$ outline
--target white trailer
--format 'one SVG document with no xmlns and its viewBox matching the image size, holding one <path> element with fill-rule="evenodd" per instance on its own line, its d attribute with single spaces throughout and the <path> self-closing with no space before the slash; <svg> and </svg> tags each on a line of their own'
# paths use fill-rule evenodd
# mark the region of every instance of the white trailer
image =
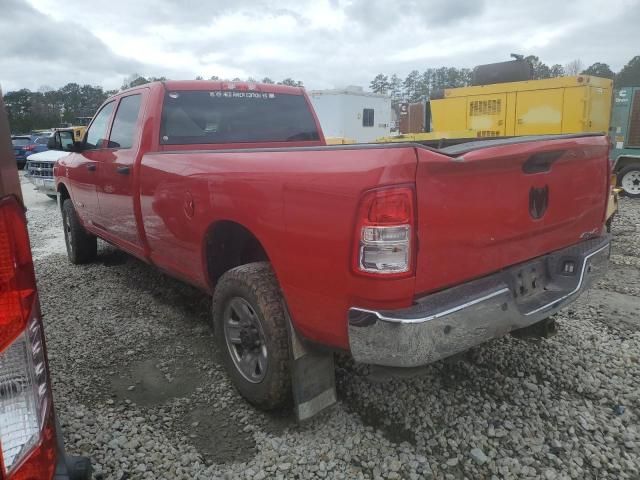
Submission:
<svg viewBox="0 0 640 480">
<path fill-rule="evenodd" d="M 342 138 L 353 140 L 358 143 L 370 142 L 376 139 L 390 134 L 391 118 L 391 100 L 389 96 L 366 92 L 360 87 L 349 86 L 344 89 L 318 90 L 308 92 L 324 133 L 325 137 Z"/>
</svg>

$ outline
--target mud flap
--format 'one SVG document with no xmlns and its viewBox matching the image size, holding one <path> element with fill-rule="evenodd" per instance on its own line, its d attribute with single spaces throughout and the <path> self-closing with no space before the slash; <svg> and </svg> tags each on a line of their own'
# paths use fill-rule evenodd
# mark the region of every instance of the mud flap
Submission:
<svg viewBox="0 0 640 480">
<path fill-rule="evenodd" d="M 295 415 L 298 422 L 305 422 L 336 403 L 335 376 L 334 358 L 332 352 L 320 352 L 309 349 L 304 345 L 296 333 L 287 314 L 287 320 L 290 344 L 292 385 Z"/>
</svg>

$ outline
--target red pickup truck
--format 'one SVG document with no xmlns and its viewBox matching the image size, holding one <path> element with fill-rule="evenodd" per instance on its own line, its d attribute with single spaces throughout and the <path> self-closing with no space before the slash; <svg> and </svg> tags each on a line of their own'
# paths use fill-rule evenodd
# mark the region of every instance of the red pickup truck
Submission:
<svg viewBox="0 0 640 480">
<path fill-rule="evenodd" d="M 75 264 L 95 258 L 97 237 L 213 295 L 213 325 L 229 373 L 240 392 L 254 404 L 267 408 L 279 406 L 290 397 L 291 333 L 308 346 L 350 352 L 356 361 L 396 367 L 419 366 L 458 353 L 482 342 L 539 323 L 577 297 L 607 266 L 610 242 L 603 227 L 609 187 L 608 139 L 601 135 L 545 136 L 480 141 L 435 149 L 418 144 L 326 145 L 318 121 L 303 89 L 285 86 L 203 81 L 165 81 L 129 89 L 108 99 L 97 112 L 83 140 L 55 165 L 55 176 L 69 258 Z"/>
</svg>

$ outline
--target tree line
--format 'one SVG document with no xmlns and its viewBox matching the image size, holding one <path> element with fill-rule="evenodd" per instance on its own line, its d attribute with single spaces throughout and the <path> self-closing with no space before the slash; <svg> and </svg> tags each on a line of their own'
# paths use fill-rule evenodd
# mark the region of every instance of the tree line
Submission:
<svg viewBox="0 0 640 480">
<path fill-rule="evenodd" d="M 100 105 L 110 96 L 120 90 L 104 90 L 101 86 L 83 85 L 76 83 L 69 83 L 58 89 L 44 86 L 36 91 L 25 89 L 8 92 L 3 96 L 12 132 L 17 133 L 28 133 L 35 130 L 55 128 L 68 124 L 77 125 L 79 117 L 92 117 Z M 122 84 L 120 91 L 154 81 L 165 81 L 167 77 L 147 77 L 137 74 L 132 74 Z M 303 87 L 303 82 L 288 78 L 276 82 L 268 77 L 264 77 L 260 82 L 264 83 L 288 85 Z M 222 80 L 216 76 L 211 76 L 210 80 Z M 228 81 L 242 81 L 238 77 Z M 254 79 L 249 77 L 248 81 L 259 83 Z M 195 80 L 204 80 L 199 75 Z"/>
<path fill-rule="evenodd" d="M 413 70 L 403 79 L 396 74 L 388 75 L 380 73 L 373 78 L 369 85 L 372 92 L 389 95 L 394 102 L 407 101 L 414 102 L 427 99 L 447 88 L 469 86 L 472 82 L 472 70 L 468 68 L 441 67 L 437 68 L 428 68 L 423 71 Z M 635 56 L 617 73 L 613 72 L 607 63 L 597 62 L 584 69 L 581 60 L 574 60 L 565 65 L 555 64 L 550 66 L 545 64 L 536 56 L 531 55 L 523 58 L 532 65 L 532 79 L 541 79 L 565 76 L 572 76 L 580 74 L 597 76 L 614 80 L 615 87 L 630 86 L 640 86 L 640 56 Z"/>
<path fill-rule="evenodd" d="M 46 129 L 67 124 L 76 124 L 79 117 L 91 117 L 106 98 L 118 92 L 118 90 L 104 90 L 101 86 L 83 85 L 76 83 L 69 83 L 57 90 L 44 86 L 36 91 L 25 89 L 5 93 L 4 98 L 12 131 L 24 133 L 39 129 Z M 428 98 L 433 94 L 445 88 L 458 87 L 470 85 L 472 80 L 472 70 L 467 68 L 442 67 L 438 68 L 428 68 L 422 72 L 413 69 L 403 80 L 396 73 L 390 76 L 380 73 L 370 83 L 370 88 L 373 92 L 387 94 L 395 101 L 416 101 Z M 640 86 L 640 56 L 635 56 L 617 74 L 605 63 L 597 62 L 583 70 L 580 60 L 575 60 L 564 66 L 558 64 L 549 66 L 545 64 L 536 56 L 524 57 L 532 66 L 534 79 L 550 78 L 567 75 L 587 74 L 613 79 L 616 87 L 629 86 Z M 132 74 L 124 81 L 120 90 L 167 78 Z M 249 77 L 247 81 L 303 87 L 303 82 L 289 77 L 277 82 L 268 77 L 259 80 Z M 211 76 L 209 80 L 222 80 L 217 76 Z M 195 80 L 204 80 L 203 76 L 198 76 Z M 237 77 L 228 81 L 242 81 Z"/>
</svg>

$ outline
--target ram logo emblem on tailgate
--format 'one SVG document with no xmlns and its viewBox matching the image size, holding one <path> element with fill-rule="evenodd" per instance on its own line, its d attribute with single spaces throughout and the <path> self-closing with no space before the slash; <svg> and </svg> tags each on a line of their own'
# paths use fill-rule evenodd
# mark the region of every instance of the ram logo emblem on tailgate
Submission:
<svg viewBox="0 0 640 480">
<path fill-rule="evenodd" d="M 541 188 L 531 187 L 529 195 L 529 210 L 531 217 L 535 219 L 539 219 L 543 216 L 547 209 L 548 205 L 548 193 L 549 189 L 547 185 Z"/>
</svg>

